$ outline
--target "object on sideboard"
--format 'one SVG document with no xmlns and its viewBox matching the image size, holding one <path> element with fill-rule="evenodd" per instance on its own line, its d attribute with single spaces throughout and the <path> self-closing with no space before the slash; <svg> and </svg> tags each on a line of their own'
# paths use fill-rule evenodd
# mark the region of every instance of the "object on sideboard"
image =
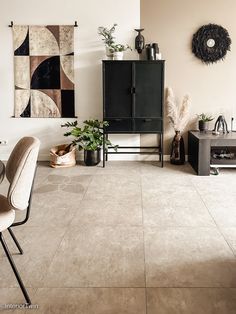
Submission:
<svg viewBox="0 0 236 314">
<path fill-rule="evenodd" d="M 147 44 L 145 45 L 146 53 L 146 59 L 149 60 L 161 60 L 161 54 L 159 50 L 158 44 L 156 43 L 149 43 L 151 44 Z"/>
<path fill-rule="evenodd" d="M 231 117 L 231 132 L 236 132 L 236 130 L 234 128 L 234 117 Z"/>
<path fill-rule="evenodd" d="M 179 106 L 176 102 L 173 92 L 171 88 L 167 88 L 167 97 L 166 101 L 167 109 L 167 116 L 169 119 L 170 124 L 172 125 L 176 133 L 172 142 L 171 153 L 170 160 L 172 164 L 176 164 L 179 165 L 184 164 L 185 160 L 185 154 L 184 143 L 183 139 L 181 135 L 189 119 L 189 108 L 190 100 L 188 95 L 185 95 L 183 100 L 181 104 Z"/>
<path fill-rule="evenodd" d="M 155 56 L 155 60 L 161 60 L 161 54 L 159 48 L 158 43 L 153 43 L 152 46 L 154 49 Z"/>
<path fill-rule="evenodd" d="M 204 113 L 202 113 L 198 115 L 198 123 L 199 131 L 201 132 L 205 132 L 203 131 L 207 132 L 209 127 L 209 122 L 215 119 L 213 117 L 208 115 Z"/>
<path fill-rule="evenodd" d="M 109 51 L 113 53 L 113 60 L 123 60 L 123 57 L 124 51 L 128 50 L 128 49 L 132 51 L 131 47 L 130 46 L 126 44 L 127 45 L 119 44 L 113 44 L 108 48 L 111 50 Z"/>
<path fill-rule="evenodd" d="M 145 39 L 143 35 L 140 33 L 145 29 L 136 29 L 134 30 L 138 32 L 138 34 L 135 39 L 135 48 L 139 54 L 141 54 L 143 49 L 144 49 L 145 45 Z"/>
<path fill-rule="evenodd" d="M 155 60 L 155 51 L 153 47 L 152 48 L 152 44 L 147 44 L 145 45 L 146 51 L 146 56 L 147 60 Z"/>
<path fill-rule="evenodd" d="M 221 115 L 217 118 L 217 122 L 216 120 L 215 125 L 212 133 L 214 134 L 221 133 L 226 134 L 224 133 L 229 133 L 227 124 L 224 116 L 222 115 Z"/>
</svg>

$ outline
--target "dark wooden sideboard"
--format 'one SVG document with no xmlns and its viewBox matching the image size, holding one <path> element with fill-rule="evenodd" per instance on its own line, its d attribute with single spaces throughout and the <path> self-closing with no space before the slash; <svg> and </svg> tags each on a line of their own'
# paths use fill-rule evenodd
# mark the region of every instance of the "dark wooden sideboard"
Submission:
<svg viewBox="0 0 236 314">
<path fill-rule="evenodd" d="M 236 133 L 232 132 L 226 134 L 214 135 L 210 132 L 188 131 L 188 160 L 191 165 L 198 175 L 202 176 L 206 176 L 210 175 L 210 167 L 236 167 Z M 226 156 L 226 158 L 216 158 L 213 156 L 221 156 L 219 155 Z"/>
<path fill-rule="evenodd" d="M 105 166 L 105 160 L 107 160 L 108 154 L 138 154 L 154 154 L 159 155 L 159 160 L 163 167 L 163 110 L 164 88 L 164 60 L 154 61 L 127 60 L 117 61 L 106 61 L 103 61 L 103 119 L 109 122 L 109 126 L 104 129 L 104 137 L 108 138 L 109 134 L 157 134 L 158 142 L 157 146 L 147 147 L 119 146 L 119 151 L 115 152 L 104 147 L 103 152 L 103 166 Z M 125 149 L 135 149 L 130 152 Z M 142 150 L 144 147 L 145 151 Z"/>
</svg>

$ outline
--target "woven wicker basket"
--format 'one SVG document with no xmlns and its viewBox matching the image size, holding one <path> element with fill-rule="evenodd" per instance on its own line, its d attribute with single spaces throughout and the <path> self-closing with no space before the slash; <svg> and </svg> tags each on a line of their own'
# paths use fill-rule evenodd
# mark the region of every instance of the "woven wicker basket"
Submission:
<svg viewBox="0 0 236 314">
<path fill-rule="evenodd" d="M 75 146 L 71 146 L 69 152 L 65 154 L 60 156 L 58 153 L 58 152 L 63 151 L 68 147 L 68 144 L 64 144 L 56 146 L 50 149 L 50 166 L 54 168 L 60 168 L 71 167 L 76 165 L 76 148 Z"/>
</svg>

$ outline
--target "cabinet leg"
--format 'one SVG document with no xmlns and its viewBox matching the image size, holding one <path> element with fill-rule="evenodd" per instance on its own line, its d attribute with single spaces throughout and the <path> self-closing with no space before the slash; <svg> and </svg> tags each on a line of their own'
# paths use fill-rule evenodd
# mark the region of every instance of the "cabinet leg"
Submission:
<svg viewBox="0 0 236 314">
<path fill-rule="evenodd" d="M 106 150 L 105 158 L 106 156 L 105 160 L 108 161 L 108 152 Z M 108 140 L 108 134 L 106 134 L 106 140 Z"/>
<path fill-rule="evenodd" d="M 106 153 L 105 148 L 105 134 L 103 134 L 103 168 L 105 168 L 105 160 L 106 156 L 105 158 Z"/>
<path fill-rule="evenodd" d="M 161 160 L 161 165 L 162 169 L 164 165 L 163 154 L 163 134 L 160 134 L 160 146 L 159 144 L 161 152 L 160 156 Z"/>
</svg>

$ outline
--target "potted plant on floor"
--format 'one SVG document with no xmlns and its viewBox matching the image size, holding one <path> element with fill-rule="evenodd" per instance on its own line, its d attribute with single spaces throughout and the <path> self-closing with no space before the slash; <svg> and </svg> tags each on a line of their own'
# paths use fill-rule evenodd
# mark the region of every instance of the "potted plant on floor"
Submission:
<svg viewBox="0 0 236 314">
<path fill-rule="evenodd" d="M 199 131 L 201 132 L 206 131 L 204 132 L 208 131 L 209 123 L 211 121 L 215 119 L 213 117 L 208 115 L 204 113 L 202 113 L 198 115 L 198 121 Z"/>
<path fill-rule="evenodd" d="M 101 159 L 101 149 L 103 146 L 103 142 L 104 138 L 103 133 L 104 127 L 106 127 L 110 124 L 106 121 L 100 121 L 96 119 L 86 120 L 85 119 L 83 127 L 79 127 L 77 121 L 65 123 L 62 127 L 73 128 L 64 134 L 66 136 L 72 136 L 75 138 L 72 142 L 72 145 L 77 146 L 79 150 L 84 150 L 84 161 L 87 166 L 94 166 L 100 163 Z M 105 149 L 112 146 L 114 150 L 117 150 L 118 145 L 114 145 L 113 146 L 109 139 L 105 139 Z"/>
</svg>

